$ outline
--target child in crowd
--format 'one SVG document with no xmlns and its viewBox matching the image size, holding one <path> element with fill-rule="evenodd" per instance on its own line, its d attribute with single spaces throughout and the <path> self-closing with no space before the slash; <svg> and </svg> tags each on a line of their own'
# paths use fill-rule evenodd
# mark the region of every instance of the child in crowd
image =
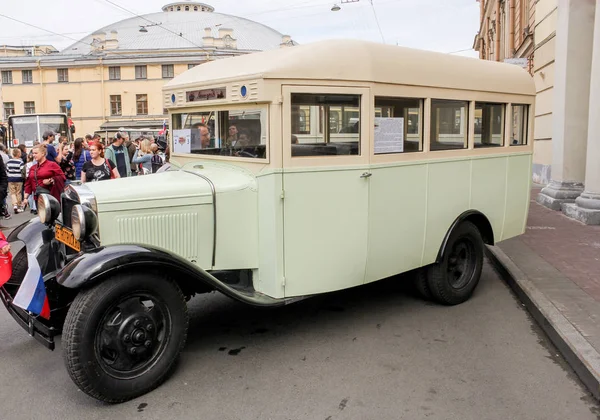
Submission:
<svg viewBox="0 0 600 420">
<path fill-rule="evenodd" d="M 8 179 L 8 189 L 13 205 L 13 210 L 15 214 L 23 212 L 22 205 L 22 189 L 24 180 L 23 173 L 24 164 L 21 158 L 21 149 L 16 148 L 12 150 L 12 158 L 7 162 L 6 167 Z"/>
</svg>

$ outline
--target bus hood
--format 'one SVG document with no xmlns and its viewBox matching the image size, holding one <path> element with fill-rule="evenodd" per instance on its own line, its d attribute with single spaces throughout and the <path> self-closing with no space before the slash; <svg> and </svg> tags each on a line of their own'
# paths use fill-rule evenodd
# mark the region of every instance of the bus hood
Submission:
<svg viewBox="0 0 600 420">
<path fill-rule="evenodd" d="M 256 190 L 256 181 L 253 176 L 242 170 L 234 167 L 195 163 L 186 166 L 180 170 L 148 175 L 123 178 L 107 181 L 85 183 L 94 195 L 99 212 L 106 212 L 155 208 L 167 208 L 208 204 L 213 204 L 213 194 L 217 195 L 247 189 Z"/>
</svg>

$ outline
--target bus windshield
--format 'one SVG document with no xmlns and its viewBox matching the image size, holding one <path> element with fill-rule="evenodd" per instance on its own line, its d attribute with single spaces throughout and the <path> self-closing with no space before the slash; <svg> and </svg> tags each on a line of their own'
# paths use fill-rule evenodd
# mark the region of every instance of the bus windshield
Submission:
<svg viewBox="0 0 600 420">
<path fill-rule="evenodd" d="M 31 147 L 35 141 L 41 141 L 42 134 L 46 131 L 51 131 L 68 137 L 68 126 L 67 117 L 63 115 L 28 115 L 26 116 L 11 116 L 9 119 L 9 137 L 12 141 L 11 144 L 24 144 L 28 147 Z"/>
<path fill-rule="evenodd" d="M 250 109 L 220 110 L 209 110 L 177 114 L 173 115 L 172 136 L 174 153 L 213 155 L 262 159 L 266 158 L 267 112 L 265 108 L 254 108 Z"/>
</svg>

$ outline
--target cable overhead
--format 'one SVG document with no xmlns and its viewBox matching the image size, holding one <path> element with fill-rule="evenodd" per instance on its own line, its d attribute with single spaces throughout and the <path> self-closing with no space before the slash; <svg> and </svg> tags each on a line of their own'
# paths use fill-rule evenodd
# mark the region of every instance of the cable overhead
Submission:
<svg viewBox="0 0 600 420">
<path fill-rule="evenodd" d="M 65 35 L 63 34 L 57 33 L 41 27 L 25 22 L 9 16 L 0 13 L 0 17 L 3 17 L 10 20 L 26 25 L 58 36 L 69 39 L 76 42 L 77 43 L 81 43 L 87 45 L 92 45 L 91 43 L 87 43 Z"/>
<path fill-rule="evenodd" d="M 164 26 L 159 26 L 158 23 L 146 18 L 145 17 L 134 12 L 110 0 L 104 0 L 104 1 L 125 11 L 152 24 L 173 34 L 185 40 L 198 48 L 203 49 L 204 47 L 197 44 L 182 35 L 184 34 L 180 33 L 171 30 Z"/>
<path fill-rule="evenodd" d="M 375 19 L 380 35 L 382 39 L 382 41 L 385 45 L 385 40 L 380 24 L 375 8 L 373 2 L 373 0 L 370 0 L 370 2 Z"/>
</svg>

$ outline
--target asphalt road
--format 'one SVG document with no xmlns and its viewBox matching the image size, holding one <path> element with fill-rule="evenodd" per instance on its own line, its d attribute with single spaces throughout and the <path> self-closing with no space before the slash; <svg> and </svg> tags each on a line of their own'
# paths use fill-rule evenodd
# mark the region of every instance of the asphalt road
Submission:
<svg viewBox="0 0 600 420">
<path fill-rule="evenodd" d="M 99 403 L 77 390 L 65 371 L 59 342 L 56 352 L 49 352 L 17 326 L 2 307 L 0 313 L 0 419 L 203 419 L 502 419 L 600 419 L 600 408 L 585 390 L 490 266 L 486 265 L 481 283 L 471 301 L 456 307 L 443 307 L 423 302 L 408 293 L 393 280 L 311 299 L 284 308 L 264 310 L 247 307 L 215 293 L 197 297 L 190 302 L 191 325 L 188 342 L 175 374 L 157 390 L 128 403 L 113 406 Z"/>
</svg>

